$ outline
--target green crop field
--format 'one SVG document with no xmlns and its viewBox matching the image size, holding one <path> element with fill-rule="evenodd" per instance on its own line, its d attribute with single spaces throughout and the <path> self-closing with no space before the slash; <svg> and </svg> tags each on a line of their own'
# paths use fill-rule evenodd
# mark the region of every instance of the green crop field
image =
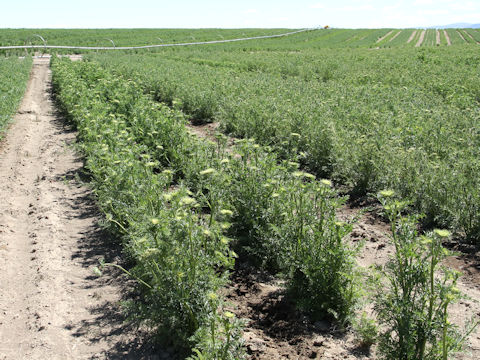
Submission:
<svg viewBox="0 0 480 360">
<path fill-rule="evenodd" d="M 230 30 L 220 29 L 77 29 L 0 29 L 0 46 L 17 46 L 32 45 L 43 46 L 45 40 L 47 45 L 106 47 L 139 46 L 157 44 L 169 44 L 191 42 L 211 41 L 249 37 L 280 34 L 294 30 L 288 29 L 234 29 Z M 17 54 L 24 54 L 26 50 L 0 50 L 0 54 L 10 55 Z M 49 52 L 70 54 L 73 50 L 61 50 L 57 49 Z M 31 49 L 27 52 L 34 53 Z M 43 49 L 37 49 L 38 53 Z"/>
<path fill-rule="evenodd" d="M 21 46 L 28 45 L 44 46 L 43 38 L 47 45 L 104 47 L 143 46 L 147 45 L 226 40 L 231 39 L 281 34 L 293 31 L 295 29 L 0 29 L 0 46 Z M 265 50 L 272 48 L 291 49 L 295 51 L 317 48 L 368 48 L 413 47 L 417 42 L 423 30 L 407 29 L 316 29 L 278 40 L 277 39 L 250 41 L 247 48 L 258 46 Z M 479 37 L 477 29 L 447 29 L 453 45 L 474 42 L 468 35 L 469 33 L 475 40 Z M 422 46 L 436 46 L 434 29 L 428 29 Z M 26 50 L 0 50 L 0 54 L 22 54 Z M 47 52 L 64 53 L 69 53 L 73 51 L 56 49 Z M 409 36 L 416 30 L 416 35 L 412 41 L 408 42 Z M 442 46 L 447 45 L 445 41 Z M 27 52 L 33 53 L 31 49 Z M 228 43 L 225 49 L 229 48 Z"/>
<path fill-rule="evenodd" d="M 394 189 L 402 198 L 410 200 L 416 211 L 425 214 L 424 223 L 430 226 L 448 227 L 458 234 L 476 240 L 480 234 L 480 189 L 476 174 L 479 169 L 478 126 L 479 114 L 480 78 L 475 68 L 480 62 L 477 45 L 450 46 L 429 46 L 429 42 L 435 42 L 435 31 L 428 30 L 425 37 L 426 45 L 419 48 L 405 46 L 373 50 L 365 48 L 321 48 L 314 42 L 307 48 L 301 40 L 313 34 L 302 34 L 279 40 L 266 40 L 262 49 L 260 42 L 211 46 L 199 48 L 166 49 L 159 54 L 113 56 L 107 55 L 92 56 L 87 59 L 135 80 L 145 92 L 153 95 L 156 100 L 171 104 L 175 101 L 196 123 L 218 121 L 225 132 L 237 137 L 253 138 L 261 144 L 271 146 L 284 158 L 298 161 L 317 176 L 330 178 L 349 193 L 357 196 L 375 192 L 384 188 Z M 299 38 L 299 47 L 293 52 L 295 37 Z M 301 136 L 292 138 L 291 133 L 297 133 Z"/>
<path fill-rule="evenodd" d="M 4 129 L 11 119 L 17 109 L 17 108 L 24 93 L 32 64 L 31 58 L 19 59 L 14 58 L 10 59 L 0 59 L 0 138 L 2 137 Z"/>
<path fill-rule="evenodd" d="M 377 342 L 379 359 L 444 359 L 460 349 L 476 323 L 462 331 L 449 321 L 449 304 L 459 300 L 458 273 L 440 266 L 451 253 L 441 246 L 448 242 L 480 244 L 480 88 L 478 30 L 350 29 L 323 29 L 303 32 L 286 37 L 218 44 L 113 52 L 87 52 L 79 63 L 53 56 L 51 61 L 53 90 L 59 108 L 78 131 L 78 148 L 83 153 L 98 206 L 105 218 L 104 226 L 119 239 L 132 267 L 123 270 L 138 282 L 139 297 L 125 304 L 132 317 L 145 322 L 190 359 L 240 359 L 246 356 L 241 337 L 243 325 L 223 291 L 236 265 L 245 263 L 279 280 L 286 298 L 312 322 L 329 321 L 338 329 L 353 329 L 364 347 Z M 286 29 L 218 30 L 34 30 L 54 45 L 108 45 L 110 38 L 117 46 L 214 40 L 282 33 Z M 342 220 L 338 214 L 349 199 L 368 199 L 377 203 L 389 225 L 392 253 L 386 265 L 362 270 L 356 263 L 363 244 L 350 241 L 354 221 Z M 33 32 L 29 30 L 1 30 L 0 44 L 18 44 Z M 187 126 L 215 123 L 219 131 L 205 138 L 194 135 Z M 374 318 L 358 314 L 368 297 L 374 304 Z M 30 61 L 11 58 L 0 61 L 29 67 Z M 94 270 L 100 276 L 106 263 Z"/>
</svg>

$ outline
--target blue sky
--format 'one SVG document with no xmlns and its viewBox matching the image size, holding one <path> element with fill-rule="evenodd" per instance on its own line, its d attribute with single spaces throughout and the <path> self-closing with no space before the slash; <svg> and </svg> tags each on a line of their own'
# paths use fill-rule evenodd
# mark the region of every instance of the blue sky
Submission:
<svg viewBox="0 0 480 360">
<path fill-rule="evenodd" d="M 347 0 L 290 0 L 242 0 L 238 1 L 220 0 L 195 1 L 191 0 L 127 0 L 88 0 L 76 1 L 54 0 L 3 0 L 0 12 L 0 28 L 8 27 L 91 28 L 120 28 L 124 27 L 177 28 L 219 27 L 224 28 L 253 27 L 278 27 L 301 28 L 328 25 L 335 27 L 357 28 L 400 27 L 425 27 L 459 22 L 480 23 L 480 0 L 400 0 L 392 1 L 370 0 L 357 1 Z"/>
</svg>

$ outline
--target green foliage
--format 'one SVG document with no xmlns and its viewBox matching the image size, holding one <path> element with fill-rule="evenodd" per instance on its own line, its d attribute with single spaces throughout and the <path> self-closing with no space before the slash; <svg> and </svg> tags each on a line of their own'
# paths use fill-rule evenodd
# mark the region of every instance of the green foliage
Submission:
<svg viewBox="0 0 480 360">
<path fill-rule="evenodd" d="M 327 180 L 317 181 L 313 175 L 298 170 L 299 163 L 279 160 L 275 153 L 251 140 L 241 140 L 227 152 L 225 136 L 218 134 L 217 142 L 203 141 L 188 133 L 182 113 L 153 101 L 150 96 L 142 94 L 137 83 L 100 68 L 97 64 L 54 59 L 52 63 L 54 88 L 59 104 L 78 129 L 79 146 L 86 156 L 86 168 L 90 171 L 99 207 L 104 212 L 109 230 L 122 237 L 124 247 L 135 264 L 127 273 L 137 279 L 143 296 L 141 301 L 128 304 L 133 317 L 145 321 L 176 342 L 180 348 L 196 349 L 194 356 L 221 359 L 239 358 L 241 352 L 240 339 L 240 323 L 229 315 L 218 292 L 225 284 L 238 252 L 271 271 L 285 274 L 289 292 L 300 308 L 317 318 L 332 317 L 343 323 L 348 322 L 356 302 L 356 275 L 354 257 L 356 251 L 343 240 L 351 230 L 351 225 L 337 222 L 335 214 L 342 202 Z"/>
<path fill-rule="evenodd" d="M 214 315 L 222 302 L 221 298 L 213 304 L 210 299 L 227 281 L 228 271 L 233 265 L 234 254 L 229 249 L 219 222 L 205 220 L 200 206 L 189 190 L 180 184 L 173 186 L 174 172 L 165 166 L 177 161 L 183 154 L 182 142 L 189 142 L 182 115 L 151 102 L 140 94 L 133 83 L 118 79 L 89 64 L 55 60 L 52 64 L 54 86 L 58 100 L 78 127 L 80 146 L 87 159 L 86 167 L 90 171 L 99 206 L 105 214 L 111 230 L 122 236 L 125 249 L 136 264 L 129 272 L 137 279 L 143 294 L 143 301 L 129 304 L 134 317 L 145 320 L 181 348 L 187 349 L 195 345 L 198 340 L 195 336 L 211 326 L 212 318 L 221 326 L 223 321 Z M 232 342 L 228 346 L 238 346 Z"/>
<path fill-rule="evenodd" d="M 394 199 L 394 191 L 382 191 L 379 196 L 391 225 L 392 231 L 392 241 L 395 247 L 395 253 L 382 271 L 386 277 L 388 292 L 383 284 L 378 292 L 375 307 L 382 330 L 379 339 L 379 353 L 383 359 L 447 359 L 450 353 L 461 350 L 466 335 L 460 333 L 455 325 L 451 324 L 448 318 L 448 306 L 459 299 L 461 295 L 456 286 L 459 273 L 440 265 L 442 261 L 451 253 L 442 246 L 442 241 L 451 236 L 448 230 L 439 230 L 420 236 L 416 228 L 417 217 L 401 215 L 408 204 Z M 465 334 L 469 334 L 475 326 L 466 330 Z"/>
<path fill-rule="evenodd" d="M 271 146 L 280 158 L 297 161 L 318 177 L 329 177 L 356 195 L 363 195 L 386 187 L 395 189 L 403 198 L 411 199 L 416 212 L 427 214 L 424 220 L 427 226 L 447 227 L 476 241 L 479 235 L 480 213 L 476 208 L 480 195 L 478 179 L 474 174 L 479 165 L 477 120 L 480 83 L 475 69 L 476 47 L 465 45 L 460 52 L 456 46 L 446 47 L 423 46 L 419 49 L 407 45 L 387 51 L 372 51 L 364 49 L 318 49 L 311 43 L 304 44 L 296 37 L 297 43 L 291 43 L 286 39 L 258 48 L 258 44 L 233 45 L 165 50 L 162 55 L 152 54 L 141 58 L 130 56 L 97 56 L 90 58 L 126 77 L 135 78 L 145 92 L 168 104 L 175 102 L 196 122 L 219 121 L 223 130 L 237 137 L 252 138 L 261 146 Z M 318 36 L 318 41 L 348 33 L 339 31 L 334 33 L 312 32 L 301 36 Z M 388 31 L 384 30 L 375 37 L 383 36 Z M 434 30 L 428 36 L 435 36 Z"/>
<path fill-rule="evenodd" d="M 377 324 L 375 320 L 367 316 L 365 312 L 362 312 L 361 316 L 353 321 L 353 328 L 355 332 L 358 342 L 361 347 L 369 348 L 371 346 L 376 343 L 378 336 L 379 329 Z"/>
<path fill-rule="evenodd" d="M 241 347 L 243 345 L 242 334 L 242 321 L 236 319 L 234 314 L 226 310 L 223 314 L 212 313 L 210 321 L 210 328 L 203 328 L 201 332 L 197 333 L 196 336 L 199 340 L 198 347 L 193 349 L 194 354 L 187 360 L 201 360 L 205 359 L 226 360 L 238 360 L 244 358 L 244 353 Z M 215 302 L 215 299 L 210 300 Z"/>
<path fill-rule="evenodd" d="M 224 39 L 229 39 L 279 34 L 292 31 L 291 29 L 0 29 L 0 45 L 7 46 L 44 45 L 43 41 L 34 34 L 39 34 L 46 40 L 48 45 L 103 47 L 113 47 L 112 40 L 116 47 L 129 46 L 137 46 L 157 44 L 182 43 L 209 41 Z M 23 54 L 27 52 L 32 54 L 36 51 L 43 51 L 43 49 L 29 49 L 27 50 L 0 50 L 0 54 L 5 53 L 10 56 Z M 53 53 L 71 54 L 73 50 L 50 49 Z M 79 50 L 75 52 L 85 53 L 90 52 L 99 52 L 95 50 Z"/>
<path fill-rule="evenodd" d="M 280 164 L 275 156 L 250 140 L 241 140 L 236 151 L 241 157 L 230 159 L 226 168 L 230 177 L 228 199 L 235 212 L 232 222 L 231 234 L 238 240 L 237 247 L 238 251 L 273 272 L 280 272 L 287 275 L 287 288 L 298 307 L 315 318 L 332 318 L 345 323 L 349 322 L 358 297 L 357 289 L 358 277 L 355 268 L 355 257 L 357 250 L 349 245 L 344 238 L 352 231 L 352 225 L 336 221 L 336 211 L 344 202 L 331 187 L 331 183 L 326 180 L 316 181 L 314 175 L 298 170 L 299 163 L 285 161 Z"/>
<path fill-rule="evenodd" d="M 3 132 L 7 124 L 11 121 L 12 117 L 17 110 L 19 104 L 21 99 L 24 94 L 27 82 L 30 72 L 32 64 L 32 59 L 28 57 L 23 59 L 11 58 L 0 59 L 0 138 L 3 137 Z"/>
</svg>

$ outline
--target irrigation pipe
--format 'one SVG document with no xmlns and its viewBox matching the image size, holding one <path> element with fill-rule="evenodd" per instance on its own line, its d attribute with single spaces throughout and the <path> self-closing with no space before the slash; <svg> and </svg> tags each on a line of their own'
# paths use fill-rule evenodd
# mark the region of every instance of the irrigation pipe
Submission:
<svg viewBox="0 0 480 360">
<path fill-rule="evenodd" d="M 303 29 L 291 32 L 275 35 L 269 35 L 232 39 L 197 42 L 164 44 L 154 45 L 137 46 L 123 47 L 113 47 L 99 47 L 77 46 L 49 45 L 35 45 L 13 46 L 0 46 L 0 50 L 15 49 L 35 49 L 39 48 L 60 49 L 68 49 L 91 50 L 124 50 L 145 49 L 165 47 L 199 45 L 224 43 L 260 39 L 275 38 L 287 36 L 316 29 Z M 112 43 L 114 42 L 110 40 Z"/>
</svg>

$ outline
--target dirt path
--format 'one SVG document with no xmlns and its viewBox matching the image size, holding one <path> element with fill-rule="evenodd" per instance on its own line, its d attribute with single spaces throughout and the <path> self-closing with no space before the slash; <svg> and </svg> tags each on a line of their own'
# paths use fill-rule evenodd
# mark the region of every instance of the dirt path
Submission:
<svg viewBox="0 0 480 360">
<path fill-rule="evenodd" d="M 464 42 L 468 42 L 466 40 L 459 30 L 456 30 L 457 33 Z"/>
<path fill-rule="evenodd" d="M 416 47 L 420 47 L 422 44 L 423 43 L 426 32 L 426 30 L 423 30 L 415 46 Z"/>
<path fill-rule="evenodd" d="M 407 41 L 407 43 L 410 43 L 414 38 L 417 32 L 417 30 L 414 30 Z"/>
<path fill-rule="evenodd" d="M 436 44 L 438 47 L 441 43 L 440 34 L 440 32 L 437 28 L 436 33 Z"/>
<path fill-rule="evenodd" d="M 447 43 L 448 46 L 451 46 L 451 41 L 449 36 L 446 30 L 443 30 L 443 32 L 445 36 Z"/>
<path fill-rule="evenodd" d="M 467 35 L 474 43 L 480 44 L 480 42 L 476 41 L 471 34 L 464 30 L 463 29 L 463 33 Z"/>
<path fill-rule="evenodd" d="M 382 37 L 377 40 L 376 43 L 379 43 L 389 36 L 392 32 L 393 34 L 393 30 L 390 31 Z"/>
<path fill-rule="evenodd" d="M 100 255 L 111 261 L 117 255 L 106 247 L 102 234 L 96 225 L 98 215 L 88 189 L 75 180 L 82 167 L 82 162 L 67 145 L 75 140 L 75 133 L 64 126 L 62 120 L 55 114 L 50 97 L 50 74 L 48 57 L 34 61 L 32 73 L 24 99 L 0 149 L 0 289 L 0 359 L 99 359 L 116 357 L 127 358 L 141 358 L 142 346 L 134 341 L 132 330 L 123 325 L 118 306 L 124 288 L 116 275 L 108 274 L 100 279 L 93 276 L 92 267 L 97 264 Z"/>
<path fill-rule="evenodd" d="M 388 42 L 391 42 L 403 32 L 402 30 L 401 30 L 397 32 Z"/>
</svg>

